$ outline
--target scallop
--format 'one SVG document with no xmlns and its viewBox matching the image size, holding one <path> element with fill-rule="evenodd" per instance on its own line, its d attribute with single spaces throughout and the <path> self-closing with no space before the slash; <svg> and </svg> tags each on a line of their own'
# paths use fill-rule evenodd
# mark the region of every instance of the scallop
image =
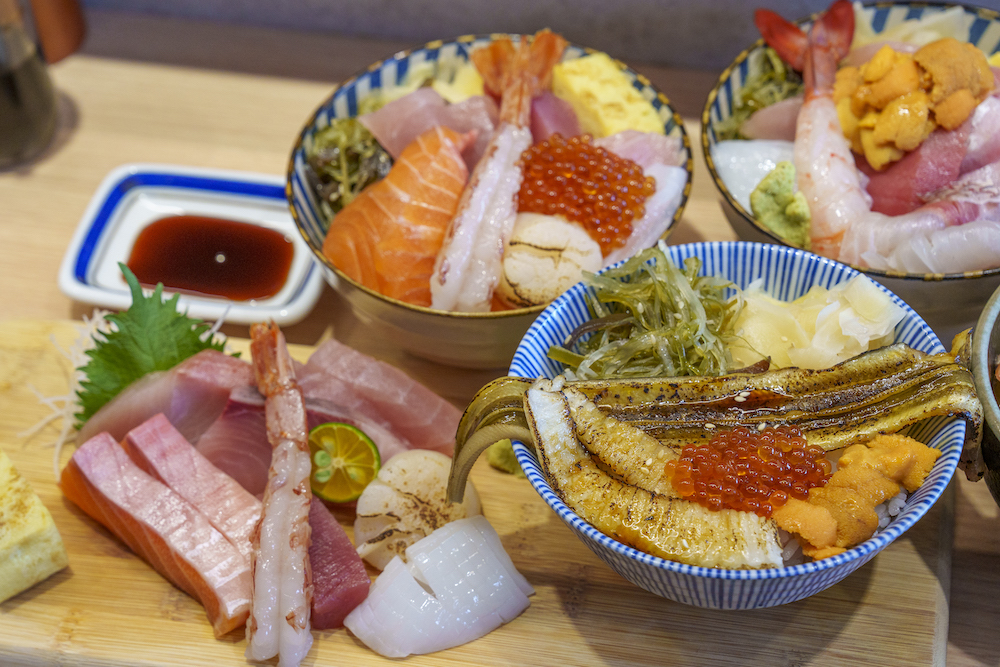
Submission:
<svg viewBox="0 0 1000 667">
<path fill-rule="evenodd" d="M 531 213 L 519 213 L 503 257 L 501 278 L 496 292 L 511 307 L 524 307 L 548 303 L 582 279 L 582 271 L 594 272 L 601 268 L 603 256 L 599 244 L 580 226 L 562 217 Z"/>
<path fill-rule="evenodd" d="M 397 555 L 405 561 L 405 548 L 450 522 L 482 513 L 478 494 L 471 482 L 467 482 L 465 499 L 460 503 L 448 502 L 446 492 L 451 464 L 451 458 L 441 453 L 428 450 L 415 449 L 397 454 L 380 470 L 376 478 L 367 486 L 357 502 L 354 529 L 355 541 L 359 555 L 371 565 L 381 570 Z"/>
</svg>

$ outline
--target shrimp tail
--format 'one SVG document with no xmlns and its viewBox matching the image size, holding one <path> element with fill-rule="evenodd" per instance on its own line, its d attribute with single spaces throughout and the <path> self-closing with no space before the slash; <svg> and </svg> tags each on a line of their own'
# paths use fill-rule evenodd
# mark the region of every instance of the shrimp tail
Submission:
<svg viewBox="0 0 1000 667">
<path fill-rule="evenodd" d="M 757 9 L 754 15 L 754 22 L 765 41 L 779 56 L 786 63 L 796 71 L 802 71 L 804 67 L 807 48 L 807 37 L 804 31 L 796 25 L 773 11 L 765 9 Z"/>
<path fill-rule="evenodd" d="M 498 100 L 502 96 L 505 72 L 509 71 L 516 51 L 510 38 L 506 37 L 493 41 L 487 46 L 475 50 L 469 56 L 483 80 L 485 92 Z"/>
<path fill-rule="evenodd" d="M 765 41 L 792 69 L 802 72 L 807 71 L 806 62 L 809 51 L 810 37 L 816 46 L 822 44 L 821 48 L 829 49 L 834 63 L 838 62 L 848 54 L 853 37 L 854 29 L 854 10 L 849 0 L 836 0 L 814 23 L 809 38 L 801 28 L 771 10 L 759 9 L 755 12 L 754 22 Z"/>
<path fill-rule="evenodd" d="M 826 93 L 832 91 L 839 62 L 849 52 L 854 30 L 854 16 L 852 4 L 847 0 L 837 0 L 813 25 L 809 34 L 803 73 L 805 89 L 808 96 L 820 92 Z"/>
<path fill-rule="evenodd" d="M 547 29 L 539 31 L 532 39 L 522 39 L 515 49 L 509 37 L 494 40 L 489 46 L 471 52 L 470 57 L 484 81 L 484 88 L 488 93 L 501 99 L 499 119 L 521 127 L 526 126 L 530 119 L 531 99 L 550 86 L 552 69 L 559 61 L 568 41 Z"/>
</svg>

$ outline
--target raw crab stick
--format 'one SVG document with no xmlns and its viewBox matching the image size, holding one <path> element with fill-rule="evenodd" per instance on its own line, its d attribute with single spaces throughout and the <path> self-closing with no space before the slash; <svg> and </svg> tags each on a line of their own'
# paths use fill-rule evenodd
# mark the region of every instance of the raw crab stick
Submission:
<svg viewBox="0 0 1000 667">
<path fill-rule="evenodd" d="M 173 491 L 136 466 L 117 442 L 108 433 L 100 433 L 80 446 L 62 472 L 60 486 L 64 494 L 94 519 L 106 527 L 162 575 L 203 604 L 217 638 L 243 625 L 249 615 L 251 575 L 248 561 L 224 535 L 214 528 L 203 514 Z"/>
</svg>

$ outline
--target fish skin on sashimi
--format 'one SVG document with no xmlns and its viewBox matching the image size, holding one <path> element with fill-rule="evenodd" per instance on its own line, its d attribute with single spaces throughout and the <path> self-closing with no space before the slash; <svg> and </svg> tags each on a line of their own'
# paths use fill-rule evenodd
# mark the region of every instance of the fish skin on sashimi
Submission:
<svg viewBox="0 0 1000 667">
<path fill-rule="evenodd" d="M 312 530 L 309 556 L 312 569 L 313 594 L 311 624 L 315 629 L 329 629 L 342 627 L 344 618 L 368 596 L 371 581 L 364 564 L 343 528 L 320 499 L 313 497 L 310 507 L 309 522 Z"/>
<path fill-rule="evenodd" d="M 391 429 L 393 433 L 408 442 L 411 448 L 430 449 L 451 455 L 454 448 L 454 439 L 462 412 L 449 402 L 393 366 L 364 354 L 331 338 L 317 348 L 299 374 L 299 384 L 309 398 L 329 400 L 333 404 L 348 405 Z"/>
<path fill-rule="evenodd" d="M 248 362 L 214 350 L 203 350 L 168 371 L 150 373 L 130 385 L 89 419 L 78 432 L 76 443 L 83 443 L 98 433 L 107 432 L 117 441 L 121 441 L 129 431 L 159 413 L 163 413 L 189 442 L 195 442 L 221 414 L 233 387 L 253 384 L 253 372 Z"/>
<path fill-rule="evenodd" d="M 214 465 L 233 478 L 251 494 L 258 497 L 263 494 L 271 461 L 272 449 L 266 434 L 264 398 L 254 387 L 235 387 L 223 413 L 198 441 L 195 447 Z M 383 464 L 398 453 L 408 449 L 412 446 L 398 437 L 385 426 L 358 412 L 354 407 L 337 405 L 327 400 L 311 398 L 307 394 L 305 403 L 309 430 L 327 422 L 348 423 L 365 432 L 377 446 Z"/>
<path fill-rule="evenodd" d="M 248 567 L 251 551 L 250 534 L 260 517 L 261 503 L 235 480 L 215 466 L 192 446 L 170 423 L 163 414 L 158 414 L 129 432 L 122 444 L 129 457 L 143 470 L 166 485 L 204 514 L 213 526 L 229 539 L 247 559 Z"/>
<path fill-rule="evenodd" d="M 91 517 L 106 527 L 163 576 L 203 604 L 217 638 L 244 625 L 250 610 L 251 575 L 249 564 L 240 552 L 224 535 L 214 528 L 203 514 L 173 491 L 137 467 L 118 443 L 108 433 L 101 433 L 81 445 L 62 472 L 59 485 L 65 495 Z"/>
</svg>

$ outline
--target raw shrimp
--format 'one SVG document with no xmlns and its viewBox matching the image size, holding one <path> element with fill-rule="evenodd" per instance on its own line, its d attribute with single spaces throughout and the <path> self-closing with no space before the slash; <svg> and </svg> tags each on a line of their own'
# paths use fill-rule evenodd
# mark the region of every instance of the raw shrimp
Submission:
<svg viewBox="0 0 1000 667">
<path fill-rule="evenodd" d="M 471 57 L 482 75 L 487 90 L 501 94 L 500 123 L 483 157 L 476 166 L 464 191 L 436 262 L 431 282 L 432 308 L 468 312 L 490 311 L 493 290 L 499 281 L 503 251 L 511 232 L 516 215 L 515 197 L 521 185 L 522 174 L 517 162 L 532 142 L 530 126 L 531 102 L 534 96 L 547 87 L 553 66 L 558 62 L 567 43 L 564 39 L 548 30 L 542 30 L 530 41 L 522 39 L 515 50 L 508 38 L 495 40 L 491 45 L 473 52 Z"/>
<path fill-rule="evenodd" d="M 293 365 L 281 333 L 275 324 L 256 324 L 251 327 L 251 351 L 259 389 L 266 397 L 266 421 L 268 436 L 273 448 L 271 467 L 264 495 L 261 519 L 252 533 L 252 605 L 247 627 L 246 658 L 261 661 L 279 655 L 279 667 L 298 665 L 312 645 L 310 621 L 312 586 L 308 552 L 310 541 L 309 511 L 312 496 L 309 481 L 311 466 L 303 395 L 295 380 Z"/>
<path fill-rule="evenodd" d="M 799 188 L 808 200 L 812 216 L 812 249 L 820 254 L 856 265 L 895 271 L 948 273 L 984 269 L 996 266 L 1000 250 L 1000 162 L 989 164 L 967 174 L 945 188 L 931 195 L 925 205 L 907 214 L 890 216 L 872 211 L 864 177 L 856 167 L 847 139 L 843 136 L 832 95 L 838 61 L 846 55 L 853 31 L 854 12 L 848 0 L 837 0 L 809 31 L 803 67 L 806 98 L 797 120 L 794 156 Z M 766 24 L 769 43 L 784 57 L 799 47 L 801 38 L 784 22 L 774 22 L 773 13 L 764 11 L 757 13 L 758 26 Z"/>
</svg>

